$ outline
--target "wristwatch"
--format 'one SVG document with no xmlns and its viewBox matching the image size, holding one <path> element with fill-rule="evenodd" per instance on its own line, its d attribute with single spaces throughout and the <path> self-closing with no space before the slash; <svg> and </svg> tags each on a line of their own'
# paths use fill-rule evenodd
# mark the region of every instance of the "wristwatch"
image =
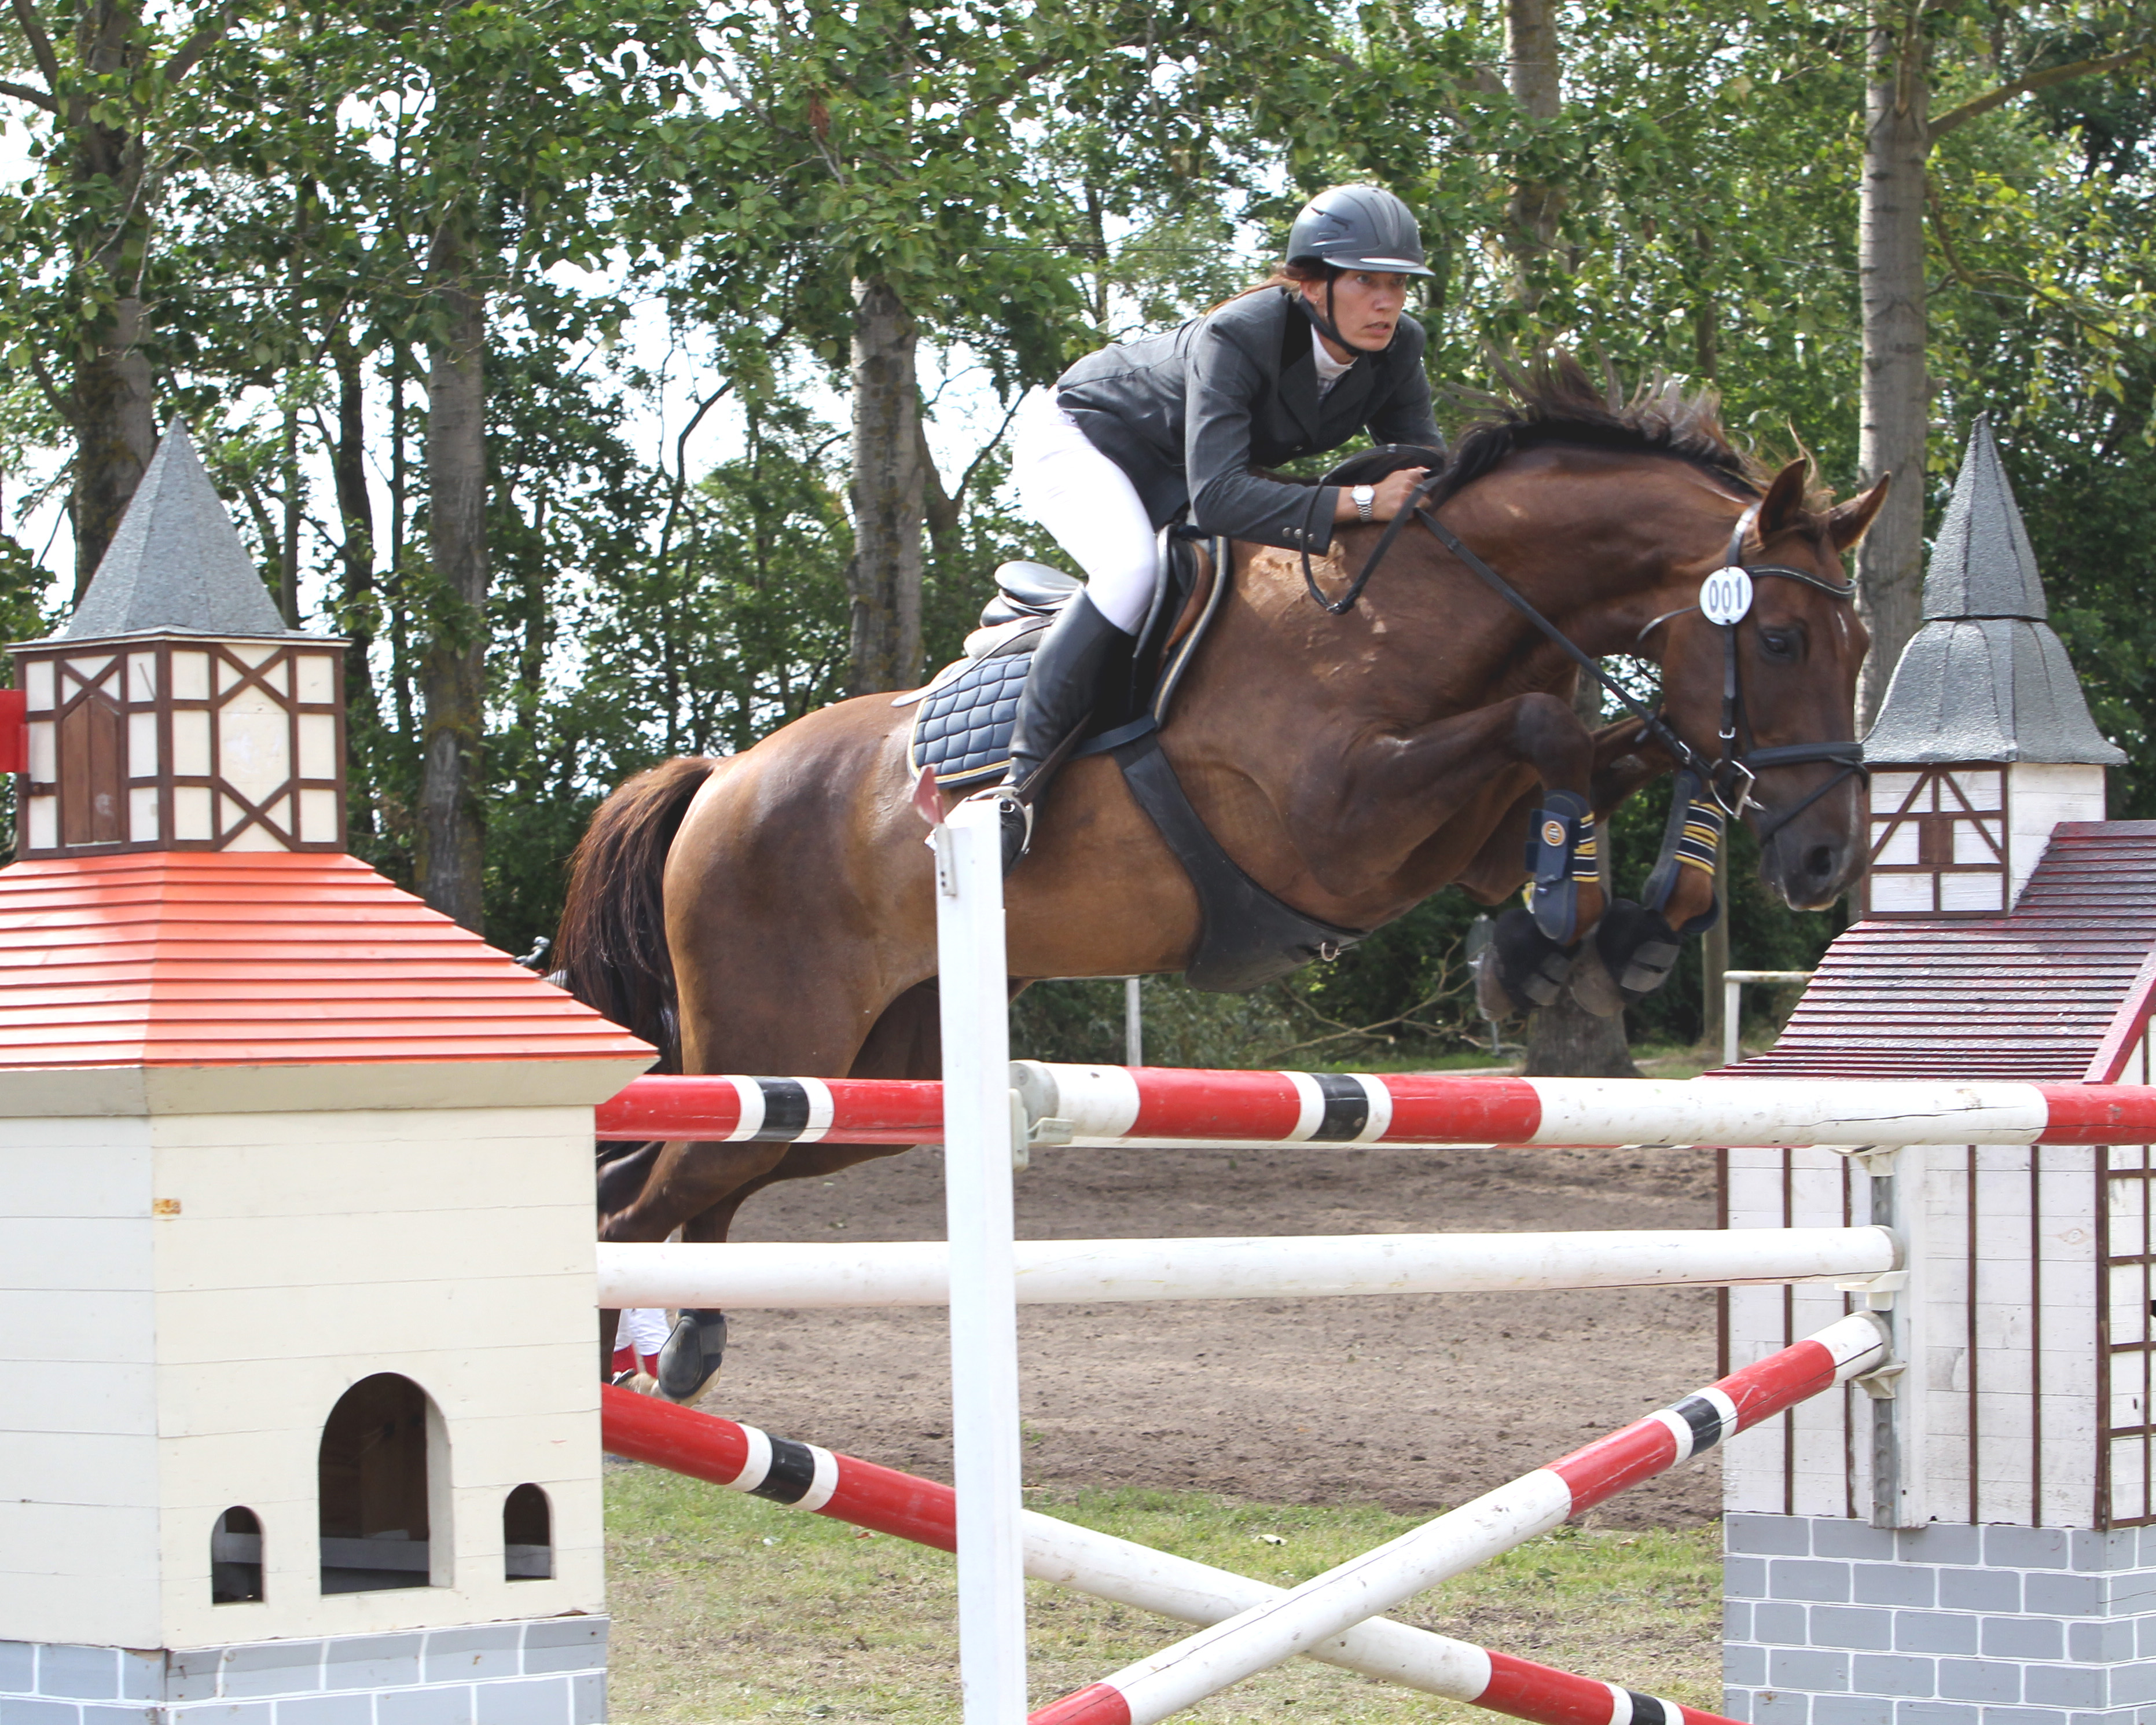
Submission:
<svg viewBox="0 0 2156 1725">
<path fill-rule="evenodd" d="M 1365 524 L 1374 521 L 1375 488 L 1369 484 L 1353 485 L 1350 490 L 1350 495 L 1355 504 L 1360 521 Z"/>
</svg>

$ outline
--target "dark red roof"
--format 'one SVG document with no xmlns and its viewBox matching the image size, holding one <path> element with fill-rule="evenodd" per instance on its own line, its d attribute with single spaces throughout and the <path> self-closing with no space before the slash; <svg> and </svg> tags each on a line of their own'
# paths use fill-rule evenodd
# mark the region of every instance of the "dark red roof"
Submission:
<svg viewBox="0 0 2156 1725">
<path fill-rule="evenodd" d="M 0 1067 L 251 1065 L 372 1062 L 608 1060 L 648 1058 L 649 1047 L 349 856 L 322 854 L 165 852 L 24 861 L 0 870 Z"/>
<path fill-rule="evenodd" d="M 2145 1017 L 2156 973 L 2156 822 L 2061 823 L 2011 914 L 1999 918 L 1862 922 L 1845 932 L 1827 952 L 1774 1050 L 1726 1070 L 1747 1076 L 1957 1078 L 2066 1081 L 2113 1077 L 2131 1027 Z"/>
</svg>

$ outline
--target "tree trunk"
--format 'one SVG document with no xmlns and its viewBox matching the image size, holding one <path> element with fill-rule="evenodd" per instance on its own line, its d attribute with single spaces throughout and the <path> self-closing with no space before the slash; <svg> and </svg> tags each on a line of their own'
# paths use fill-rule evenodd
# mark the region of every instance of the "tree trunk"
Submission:
<svg viewBox="0 0 2156 1725">
<path fill-rule="evenodd" d="M 426 458 L 429 488 L 430 615 L 420 670 L 424 740 L 414 886 L 428 904 L 469 929 L 481 931 L 484 831 L 480 797 L 483 762 L 489 570 L 485 525 L 486 478 L 483 361 L 486 309 L 470 239 L 451 217 L 438 230 L 429 251 L 429 277 L 442 322 L 430 342 Z"/>
<path fill-rule="evenodd" d="M 851 615 L 849 695 L 914 687 L 921 670 L 923 493 L 914 321 L 889 283 L 879 278 L 856 283 L 853 347 L 853 511 L 856 548 L 847 573 Z"/>
<path fill-rule="evenodd" d="M 364 387 L 362 357 L 342 327 L 335 331 L 330 345 L 339 388 L 336 440 L 331 450 L 331 470 L 341 529 L 340 549 L 341 591 L 336 611 L 339 626 L 348 639 L 345 677 L 348 743 L 354 756 L 362 762 L 372 756 L 379 723 L 378 701 L 372 675 L 371 655 L 377 622 L 373 517 L 367 482 Z M 372 836 L 376 829 L 370 773 L 357 770 L 351 774 L 350 827 L 354 837 Z"/>
<path fill-rule="evenodd" d="M 1729 966 L 1732 910 L 1729 841 L 1727 836 L 1716 857 L 1716 888 L 1722 913 L 1714 925 L 1701 937 L 1702 960 L 1702 1030 L 1699 1045 L 1708 1054 L 1710 1066 L 1720 1066 L 1724 1039 L 1726 998 L 1725 980 Z"/>
<path fill-rule="evenodd" d="M 1509 90 L 1529 118 L 1537 121 L 1553 121 L 1562 110 L 1562 95 L 1555 8 L 1551 0 L 1505 0 L 1505 48 Z M 1514 295 L 1532 311 L 1542 293 L 1532 280 L 1537 261 L 1548 254 L 1555 236 L 1561 198 L 1557 187 L 1537 178 L 1516 180 L 1507 208 L 1515 263 Z"/>
<path fill-rule="evenodd" d="M 1603 1019 L 1579 1007 L 1568 989 L 1550 1005 L 1532 1011 L 1527 1029 L 1524 1072 L 1529 1076 L 1635 1077 L 1640 1076 L 1630 1055 L 1623 1014 Z M 1574 699 L 1575 711 L 1590 728 L 1600 723 L 1603 691 L 1599 683 L 1582 674 Z M 1612 861 L 1609 833 L 1604 830 L 1598 848 L 1598 860 L 1605 900 L 1611 895 Z"/>
<path fill-rule="evenodd" d="M 1860 736 L 1876 715 L 1898 658 L 1920 622 L 1928 405 L 1924 209 L 1928 93 L 1925 44 L 1913 0 L 1878 0 L 1870 30 L 1859 255 L 1862 320 L 1862 360 L 1859 464 L 1866 483 L 1891 472 L 1895 483 L 1861 548 L 1858 607 L 1872 639 L 1857 698 Z"/>
<path fill-rule="evenodd" d="M 75 546 L 74 602 L 80 604 L 156 449 L 151 368 L 139 347 L 143 303 L 131 295 L 118 300 L 110 318 L 90 332 L 75 367 L 69 406 L 76 442 L 76 469 L 69 508 Z"/>
<path fill-rule="evenodd" d="M 69 175 L 75 201 L 77 295 L 103 305 L 78 332 L 67 408 L 76 444 L 76 465 L 69 509 L 76 548 L 74 597 L 79 604 L 148 465 L 156 444 L 151 369 L 141 348 L 144 305 L 139 292 L 151 237 L 140 109 L 130 110 L 126 124 L 111 125 L 112 105 L 90 105 L 64 97 Z M 83 6 L 75 18 L 74 48 L 78 66 L 94 78 L 136 77 L 143 71 L 143 25 L 139 7 L 126 0 Z"/>
</svg>

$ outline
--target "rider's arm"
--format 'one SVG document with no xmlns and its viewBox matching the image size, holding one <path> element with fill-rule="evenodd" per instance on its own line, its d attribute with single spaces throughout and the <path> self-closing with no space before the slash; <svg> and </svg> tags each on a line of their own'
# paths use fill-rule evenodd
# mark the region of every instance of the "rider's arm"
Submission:
<svg viewBox="0 0 2156 1725">
<path fill-rule="evenodd" d="M 1265 364 L 1214 317 L 1194 331 L 1186 366 L 1185 463 L 1193 522 L 1207 531 L 1276 547 L 1322 552 L 1330 546 L 1333 521 L 1356 515 L 1353 501 L 1339 487 L 1320 487 L 1314 501 L 1312 488 L 1261 476 L 1250 472 L 1252 405 L 1270 393 L 1275 380 Z"/>
</svg>

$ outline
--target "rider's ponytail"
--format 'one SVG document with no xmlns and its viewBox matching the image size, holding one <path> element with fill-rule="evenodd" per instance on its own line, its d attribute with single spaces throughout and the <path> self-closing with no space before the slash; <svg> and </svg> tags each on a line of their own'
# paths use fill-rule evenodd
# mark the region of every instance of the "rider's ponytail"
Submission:
<svg viewBox="0 0 2156 1725">
<path fill-rule="evenodd" d="M 1327 265 L 1313 262 L 1298 261 L 1276 265 L 1267 276 L 1207 309 L 1207 316 L 1239 299 L 1270 289 L 1297 290 L 1304 283 L 1322 283 L 1341 272 Z"/>
</svg>

